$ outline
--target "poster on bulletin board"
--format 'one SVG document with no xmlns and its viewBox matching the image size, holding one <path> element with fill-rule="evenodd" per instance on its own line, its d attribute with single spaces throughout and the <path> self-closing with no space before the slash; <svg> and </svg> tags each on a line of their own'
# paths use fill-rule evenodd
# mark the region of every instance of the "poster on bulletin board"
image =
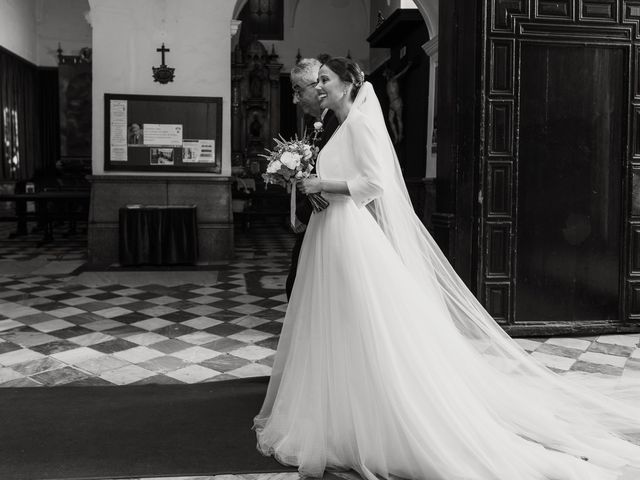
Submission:
<svg viewBox="0 0 640 480">
<path fill-rule="evenodd" d="M 105 170 L 139 171 L 192 172 L 221 173 L 222 97 L 195 97 L 105 94 Z"/>
</svg>

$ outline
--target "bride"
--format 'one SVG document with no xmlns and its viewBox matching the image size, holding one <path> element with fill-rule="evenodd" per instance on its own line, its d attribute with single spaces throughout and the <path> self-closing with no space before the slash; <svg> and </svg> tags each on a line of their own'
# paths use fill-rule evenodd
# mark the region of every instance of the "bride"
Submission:
<svg viewBox="0 0 640 480">
<path fill-rule="evenodd" d="M 638 389 L 618 390 L 609 394 L 584 386 L 584 379 L 561 377 L 538 363 L 505 334 L 464 285 L 413 212 L 376 94 L 357 64 L 346 58 L 329 59 L 320 69 L 317 89 L 322 107 L 333 110 L 341 124 L 318 157 L 318 177 L 305 180 L 300 189 L 305 193 L 321 192 L 331 203 L 327 209 L 311 217 L 300 255 L 297 277 L 287 311 L 265 402 L 254 422 L 260 451 L 298 469 L 304 476 L 321 477 L 325 470 L 354 470 L 367 479 L 396 477 L 425 480 L 603 480 L 640 477 L 640 448 L 629 440 L 640 431 L 640 411 Z"/>
</svg>

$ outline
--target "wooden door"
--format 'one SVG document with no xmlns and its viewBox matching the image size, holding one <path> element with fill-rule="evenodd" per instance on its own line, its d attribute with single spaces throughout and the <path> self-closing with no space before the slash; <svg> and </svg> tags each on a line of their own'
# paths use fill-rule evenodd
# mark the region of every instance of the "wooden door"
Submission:
<svg viewBox="0 0 640 480">
<path fill-rule="evenodd" d="M 640 1 L 609 0 L 484 0 L 479 108 L 477 245 L 478 249 L 477 293 L 493 317 L 513 333 L 607 332 L 637 329 L 640 316 L 640 80 L 638 73 L 640 54 Z"/>
</svg>

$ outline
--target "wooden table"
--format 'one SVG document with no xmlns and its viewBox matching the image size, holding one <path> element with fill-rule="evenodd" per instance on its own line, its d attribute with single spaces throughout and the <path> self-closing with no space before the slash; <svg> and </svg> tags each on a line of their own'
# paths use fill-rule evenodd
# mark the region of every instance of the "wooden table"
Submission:
<svg viewBox="0 0 640 480">
<path fill-rule="evenodd" d="M 15 232 L 10 235 L 14 237 L 28 234 L 27 221 L 31 219 L 37 220 L 43 231 L 43 238 L 39 244 L 47 243 L 53 240 L 53 220 L 58 219 L 68 220 L 70 233 L 74 231 L 77 218 L 75 211 L 78 206 L 83 207 L 88 206 L 90 195 L 90 190 L 76 190 L 72 191 L 49 191 L 33 193 L 7 194 L 0 193 L 0 202 L 14 202 L 16 214 L 14 217 L 0 219 L 4 221 L 16 221 L 17 227 Z M 36 206 L 35 213 L 27 212 L 26 204 L 30 201 L 35 202 Z M 63 207 L 63 213 L 49 208 L 52 205 Z M 88 208 L 80 210 L 88 212 Z"/>
</svg>

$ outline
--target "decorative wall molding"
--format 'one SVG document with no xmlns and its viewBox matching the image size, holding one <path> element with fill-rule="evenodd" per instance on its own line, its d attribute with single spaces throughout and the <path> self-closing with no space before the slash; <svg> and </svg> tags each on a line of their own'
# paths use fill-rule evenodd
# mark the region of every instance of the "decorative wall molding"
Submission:
<svg viewBox="0 0 640 480">
<path fill-rule="evenodd" d="M 232 19 L 230 23 L 230 33 L 232 38 L 239 34 L 241 28 L 242 22 L 241 20 L 233 19 Z"/>
</svg>

